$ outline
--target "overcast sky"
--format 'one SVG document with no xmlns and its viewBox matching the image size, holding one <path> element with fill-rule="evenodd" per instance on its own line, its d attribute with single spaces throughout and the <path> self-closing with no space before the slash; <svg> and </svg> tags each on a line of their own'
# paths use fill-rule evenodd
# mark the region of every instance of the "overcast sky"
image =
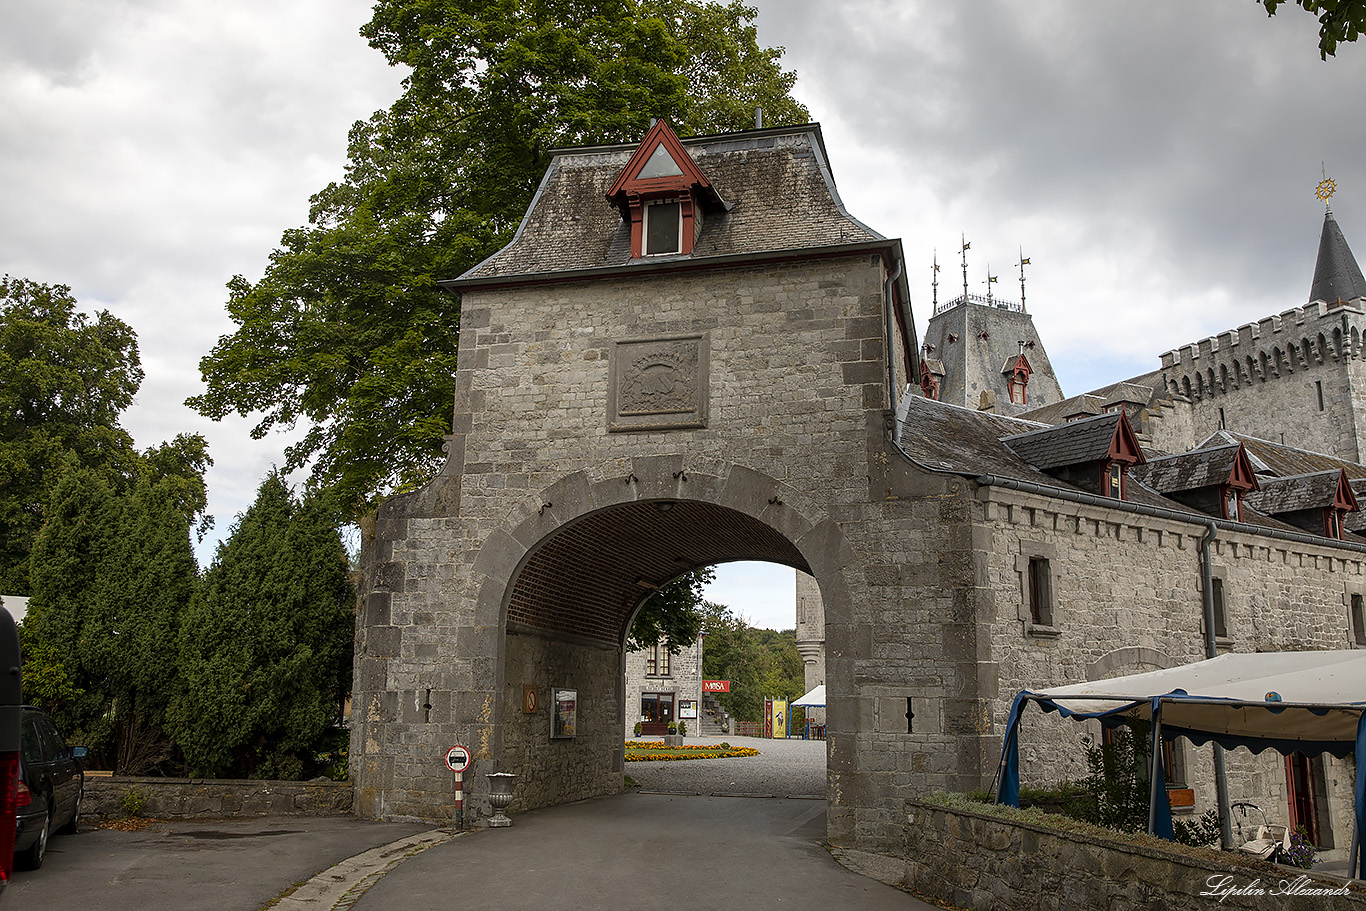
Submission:
<svg viewBox="0 0 1366 911">
<path fill-rule="evenodd" d="M 970 241 L 969 290 L 982 294 L 989 264 L 999 296 L 1018 300 L 1018 249 L 1030 258 L 1026 299 L 1067 395 L 1155 368 L 1162 351 L 1306 302 L 1324 210 L 1313 194 L 1324 167 L 1339 187 L 1333 210 L 1350 243 L 1366 253 L 1366 45 L 1344 45 L 1335 60 L 1318 60 L 1315 19 L 1290 6 L 1269 20 L 1256 0 L 1154 0 L 1128 4 L 1075 0 L 841 0 L 756 0 L 761 41 L 786 47 L 786 65 L 800 74 L 795 93 L 821 122 L 837 182 L 849 211 L 877 230 L 903 240 L 917 323 L 922 331 L 930 310 L 932 256 L 939 251 L 942 300 L 961 292 L 960 233 Z M 365 0 L 3 0 L 0 11 L 0 272 L 72 287 L 84 310 L 109 309 L 138 332 L 147 380 L 124 424 L 144 448 L 185 431 L 205 433 L 211 443 L 210 508 L 224 534 L 288 441 L 250 441 L 246 419 L 209 423 L 181 404 L 200 389 L 197 361 L 230 326 L 224 285 L 234 273 L 258 279 L 283 230 L 305 223 L 309 196 L 342 173 L 347 127 L 398 97 L 400 78 L 356 33 L 370 15 Z M 792 571 L 733 573 L 711 593 L 762 626 L 792 627 Z"/>
</svg>

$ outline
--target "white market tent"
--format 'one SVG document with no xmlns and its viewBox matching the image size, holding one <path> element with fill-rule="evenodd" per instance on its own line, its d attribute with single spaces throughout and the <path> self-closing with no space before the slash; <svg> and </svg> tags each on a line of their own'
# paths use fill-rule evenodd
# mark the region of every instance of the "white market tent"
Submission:
<svg viewBox="0 0 1366 911">
<path fill-rule="evenodd" d="M 790 704 L 794 706 L 824 707 L 826 703 L 825 685 L 822 684 L 817 686 Z"/>
<path fill-rule="evenodd" d="M 1285 754 L 1296 752 L 1356 757 L 1355 816 L 1352 868 L 1360 878 L 1366 878 L 1366 869 L 1360 869 L 1356 850 L 1366 811 L 1366 650 L 1339 650 L 1228 654 L 1187 665 L 1118 678 L 1018 693 L 1010 712 L 1002 755 L 998 801 L 1018 807 L 1018 731 L 1023 708 L 1032 700 L 1044 710 L 1080 720 L 1095 718 L 1113 725 L 1127 719 L 1142 719 L 1151 723 L 1154 745 L 1164 736 L 1182 735 L 1197 744 L 1216 742 L 1227 748 L 1246 747 L 1256 754 L 1269 748 Z M 1155 799 L 1164 787 L 1160 762 L 1152 778 L 1151 831 L 1169 839 L 1173 836 L 1168 801 Z"/>
</svg>

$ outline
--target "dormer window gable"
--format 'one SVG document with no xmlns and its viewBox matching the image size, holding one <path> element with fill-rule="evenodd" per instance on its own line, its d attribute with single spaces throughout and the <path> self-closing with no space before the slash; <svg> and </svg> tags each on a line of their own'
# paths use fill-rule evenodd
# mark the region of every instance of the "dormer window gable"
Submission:
<svg viewBox="0 0 1366 911">
<path fill-rule="evenodd" d="M 1239 443 L 1228 477 L 1220 487 L 1221 511 L 1222 518 L 1243 521 L 1243 498 L 1248 491 L 1256 491 L 1260 489 L 1254 469 L 1243 445 Z"/>
<path fill-rule="evenodd" d="M 1144 464 L 1147 460 L 1123 412 L 1102 415 L 1003 438 L 1005 445 L 1030 466 L 1090 492 L 1121 499 L 1127 498 L 1127 469 L 1133 465 Z"/>
<path fill-rule="evenodd" d="M 1340 470 L 1337 485 L 1332 504 L 1324 510 L 1324 534 L 1328 537 L 1339 539 L 1344 538 L 1344 518 L 1348 512 L 1354 512 L 1358 510 L 1358 503 L 1344 471 Z"/>
<path fill-rule="evenodd" d="M 713 187 L 664 120 L 656 120 L 607 193 L 607 199 L 619 208 L 630 225 L 632 258 L 667 255 L 690 255 L 701 227 L 703 207 L 724 207 Z"/>
<path fill-rule="evenodd" d="M 1027 404 L 1027 387 L 1032 368 L 1022 350 L 1016 358 L 1007 360 L 1001 372 L 1005 377 L 1009 401 L 1014 404 Z"/>
</svg>

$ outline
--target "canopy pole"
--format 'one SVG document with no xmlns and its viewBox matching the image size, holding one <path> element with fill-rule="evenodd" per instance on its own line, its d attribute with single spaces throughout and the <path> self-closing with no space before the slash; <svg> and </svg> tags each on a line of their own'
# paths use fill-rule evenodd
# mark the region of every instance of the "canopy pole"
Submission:
<svg viewBox="0 0 1366 911">
<path fill-rule="evenodd" d="M 1217 535 L 1217 525 L 1210 521 L 1199 545 L 1201 566 L 1202 604 L 1204 619 L 1204 641 L 1206 658 L 1213 658 L 1218 656 L 1214 619 L 1212 563 L 1210 545 Z M 1224 747 L 1216 742 L 1213 747 L 1213 760 L 1218 810 L 1221 830 L 1221 846 L 1225 851 L 1234 849 L 1230 801 Z"/>
<path fill-rule="evenodd" d="M 1156 698 L 1152 700 L 1150 752 L 1150 791 L 1147 833 L 1154 836 L 1156 828 L 1157 802 L 1159 798 L 1159 789 L 1163 782 L 1162 766 L 1160 700 Z"/>
</svg>

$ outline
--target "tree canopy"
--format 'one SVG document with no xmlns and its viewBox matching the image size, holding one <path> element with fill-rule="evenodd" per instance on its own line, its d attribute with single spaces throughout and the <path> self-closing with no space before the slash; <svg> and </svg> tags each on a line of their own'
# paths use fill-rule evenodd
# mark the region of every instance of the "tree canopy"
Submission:
<svg viewBox="0 0 1366 911">
<path fill-rule="evenodd" d="M 123 321 L 103 310 L 92 318 L 79 312 L 70 288 L 6 276 L 0 279 L 0 592 L 22 595 L 29 592 L 30 551 L 44 517 L 44 506 L 66 470 L 80 466 L 97 472 L 119 492 L 140 480 L 171 480 L 175 499 L 189 522 L 200 521 L 202 530 L 207 528 L 204 471 L 210 462 L 204 437 L 188 434 L 139 454 L 130 435 L 120 426 L 120 415 L 133 401 L 143 378 L 135 332 Z"/>
<path fill-rule="evenodd" d="M 1335 55 L 1338 43 L 1356 41 L 1366 25 L 1366 0 L 1293 0 L 1301 8 L 1316 15 L 1320 23 L 1319 46 L 1322 59 Z M 1260 0 L 1270 15 L 1276 15 L 1278 8 L 1288 0 Z"/>
<path fill-rule="evenodd" d="M 641 607 L 633 621 L 627 644 L 627 650 L 635 650 L 664 642 L 671 654 L 679 654 L 682 649 L 691 645 L 702 630 L 704 618 L 702 609 L 704 586 L 715 578 L 715 571 L 709 566 L 683 574 L 655 591 Z"/>
<path fill-rule="evenodd" d="M 716 695 L 723 708 L 738 720 L 761 721 L 764 715 L 765 698 L 796 699 L 805 692 L 804 662 L 796 647 L 796 630 L 775 631 L 766 629 L 755 629 L 728 607 L 706 601 L 701 608 L 706 639 L 703 651 L 703 676 L 708 679 L 725 679 L 730 681 L 730 692 Z"/>
<path fill-rule="evenodd" d="M 257 416 L 254 437 L 304 421 L 309 430 L 286 454 L 285 471 L 311 466 L 310 482 L 353 517 L 380 496 L 424 481 L 439 462 L 454 393 L 460 303 L 438 291 L 437 281 L 457 276 L 500 248 L 512 236 L 556 147 L 623 141 L 643 135 L 651 117 L 666 117 L 681 135 L 747 128 L 758 106 L 772 125 L 804 122 L 808 112 L 789 95 L 796 76 L 780 67 L 781 49 L 761 47 L 752 23 L 757 11 L 742 4 L 681 0 L 380 0 L 362 34 L 395 65 L 412 68 L 400 99 L 350 130 L 346 175 L 313 196 L 308 225 L 286 231 L 259 282 L 236 276 L 228 285 L 228 311 L 237 328 L 200 362 L 206 390 L 188 404 L 216 420 L 232 413 Z"/>
</svg>

